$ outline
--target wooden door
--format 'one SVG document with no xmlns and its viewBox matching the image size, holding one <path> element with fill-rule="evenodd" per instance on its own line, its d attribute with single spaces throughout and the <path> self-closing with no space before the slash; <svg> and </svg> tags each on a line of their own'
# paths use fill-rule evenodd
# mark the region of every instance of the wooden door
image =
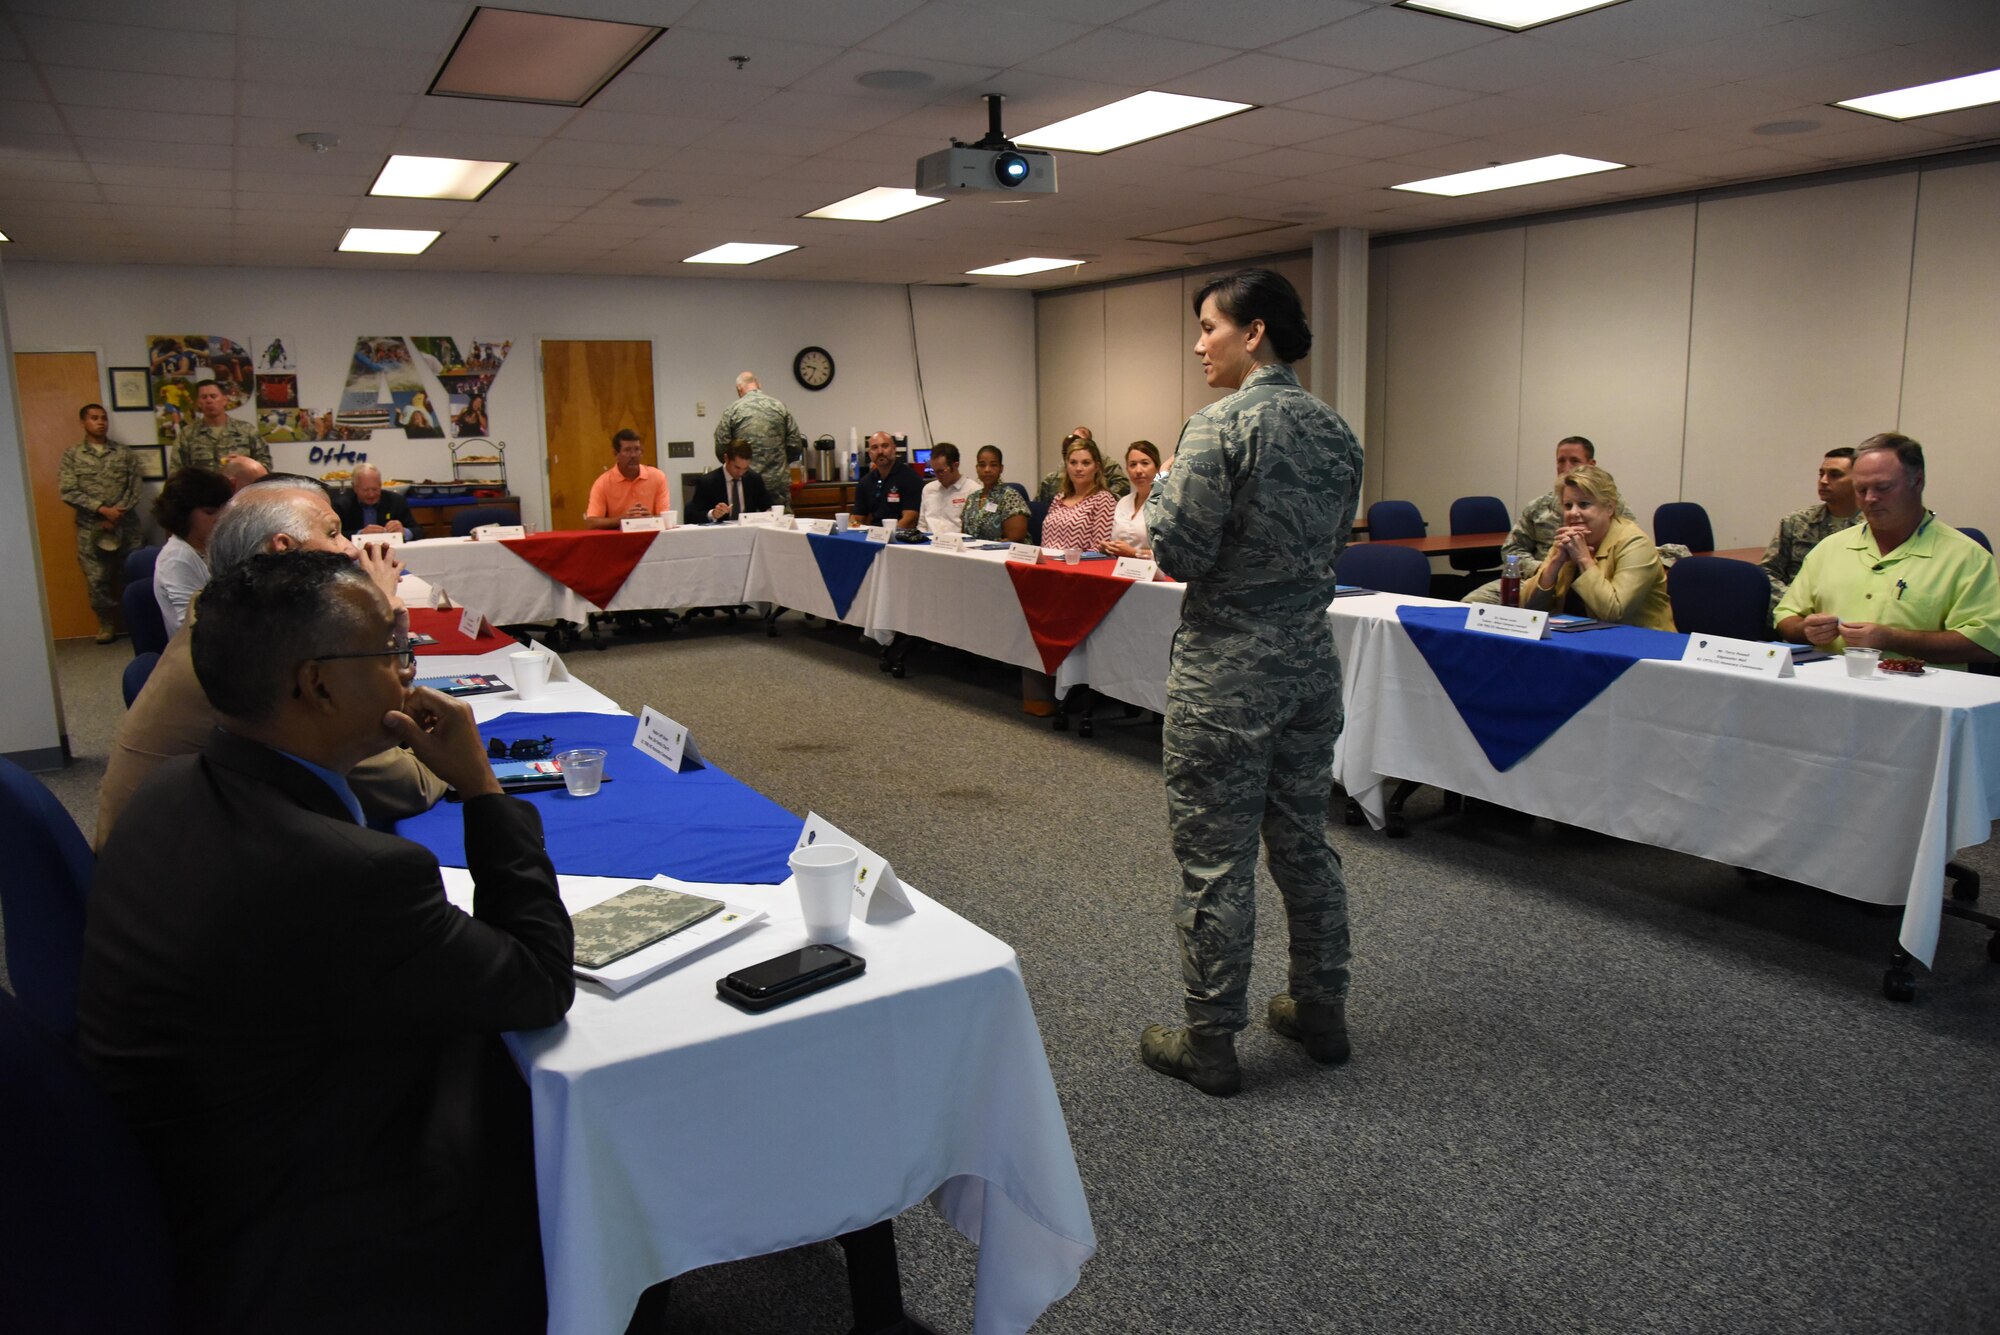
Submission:
<svg viewBox="0 0 2000 1335">
<path fill-rule="evenodd" d="M 59 498 L 59 467 L 66 448 L 84 439 L 78 414 L 83 404 L 104 401 L 96 354 L 88 352 L 16 354 L 15 368 L 25 446 L 34 505 L 45 594 L 53 637 L 61 639 L 95 635 L 97 626 L 87 587 L 75 554 L 74 511 Z"/>
<path fill-rule="evenodd" d="M 622 428 L 637 430 L 645 444 L 643 462 L 658 467 L 654 417 L 654 383 L 649 340 L 546 340 L 540 345 L 545 413 L 549 509 L 553 529 L 581 528 L 592 482 L 614 462 L 611 437 Z"/>
</svg>

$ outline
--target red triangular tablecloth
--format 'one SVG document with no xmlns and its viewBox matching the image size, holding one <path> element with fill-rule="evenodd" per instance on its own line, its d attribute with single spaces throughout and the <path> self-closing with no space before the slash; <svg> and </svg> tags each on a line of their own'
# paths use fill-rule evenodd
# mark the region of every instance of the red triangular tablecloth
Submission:
<svg viewBox="0 0 2000 1335">
<path fill-rule="evenodd" d="M 1074 566 L 1049 564 L 1031 566 L 1009 561 L 1005 566 L 1047 673 L 1053 675 L 1072 650 L 1088 635 L 1123 595 L 1133 581 L 1112 575 L 1112 561 L 1093 561 Z"/>
<path fill-rule="evenodd" d="M 502 541 L 502 545 L 536 568 L 561 583 L 601 610 L 614 598 L 659 534 L 655 532 L 624 532 L 605 530 L 546 533 Z"/>
<path fill-rule="evenodd" d="M 443 611 L 412 606 L 408 610 L 411 632 L 432 635 L 436 644 L 418 647 L 415 652 L 420 656 L 435 655 L 477 655 L 504 649 L 519 649 L 519 642 L 493 628 L 490 623 L 484 624 L 479 639 L 464 637 L 459 628 L 464 616 L 461 611 Z"/>
</svg>

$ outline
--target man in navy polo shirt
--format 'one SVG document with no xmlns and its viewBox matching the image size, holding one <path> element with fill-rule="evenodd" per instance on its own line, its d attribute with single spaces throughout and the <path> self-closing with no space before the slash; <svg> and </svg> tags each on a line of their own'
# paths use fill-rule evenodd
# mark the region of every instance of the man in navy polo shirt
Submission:
<svg viewBox="0 0 2000 1335">
<path fill-rule="evenodd" d="M 897 463 L 895 443 L 886 432 L 876 432 L 868 438 L 867 446 L 871 467 L 857 483 L 850 522 L 856 527 L 891 522 L 901 529 L 913 529 L 917 526 L 923 481 L 910 465 Z"/>
</svg>

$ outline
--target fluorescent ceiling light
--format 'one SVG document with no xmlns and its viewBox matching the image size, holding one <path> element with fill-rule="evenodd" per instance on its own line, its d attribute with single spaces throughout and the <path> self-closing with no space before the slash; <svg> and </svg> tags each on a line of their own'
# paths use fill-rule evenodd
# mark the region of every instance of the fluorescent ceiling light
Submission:
<svg viewBox="0 0 2000 1335">
<path fill-rule="evenodd" d="M 1077 266 L 1085 262 L 1080 260 L 1047 258 L 1026 258 L 964 272 L 972 275 L 989 276 L 1018 276 Z"/>
<path fill-rule="evenodd" d="M 1398 0 L 1397 6 L 1475 22 L 1516 32 L 1617 3 L 1623 0 Z"/>
<path fill-rule="evenodd" d="M 687 258 L 681 262 L 696 263 L 748 265 L 797 249 L 795 245 L 762 244 L 757 243 L 726 243 Z"/>
<path fill-rule="evenodd" d="M 393 254 L 421 254 L 442 234 L 435 230 L 348 228 L 338 247 L 339 251 Z"/>
<path fill-rule="evenodd" d="M 1895 120 L 1903 120 L 1971 107 L 2000 102 L 2000 69 L 1834 103 L 1840 107 Z"/>
<path fill-rule="evenodd" d="M 801 216 L 806 218 L 879 222 L 943 202 L 943 199 L 919 195 L 913 190 L 877 186 Z"/>
<path fill-rule="evenodd" d="M 434 95 L 577 106 L 585 104 L 666 30 L 661 27 L 482 7 L 476 8 L 428 92 Z"/>
<path fill-rule="evenodd" d="M 510 162 L 402 155 L 390 155 L 368 193 L 369 195 L 477 201 L 515 165 Z"/>
<path fill-rule="evenodd" d="M 1392 186 L 1391 189 L 1453 197 L 1510 188 L 1623 168 L 1624 164 L 1564 154 L 1558 154 Z"/>
<path fill-rule="evenodd" d="M 1253 109 L 1254 104 L 1148 91 L 1015 137 L 1020 146 L 1085 153 L 1102 153 Z"/>
</svg>

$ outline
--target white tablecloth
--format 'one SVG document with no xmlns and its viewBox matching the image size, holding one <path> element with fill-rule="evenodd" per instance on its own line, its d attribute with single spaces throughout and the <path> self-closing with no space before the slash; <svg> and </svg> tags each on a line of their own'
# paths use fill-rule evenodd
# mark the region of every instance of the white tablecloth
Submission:
<svg viewBox="0 0 2000 1335">
<path fill-rule="evenodd" d="M 770 602 L 805 614 L 866 628 L 878 581 L 878 573 L 888 552 L 880 552 L 862 580 L 845 618 L 837 615 L 805 532 L 787 529 L 767 529 L 758 531 L 741 602 Z"/>
<path fill-rule="evenodd" d="M 600 608 L 512 553 L 502 543 L 446 538 L 405 543 L 397 550 L 411 573 L 442 589 L 459 605 L 475 607 L 497 624 L 566 620 L 581 623 L 593 612 L 732 604 L 741 602 L 757 531 L 735 525 L 686 527 L 659 534 L 612 601 Z"/>
<path fill-rule="evenodd" d="M 1380 822 L 1384 784 L 1405 777 L 1612 835 L 1771 873 L 1866 902 L 1907 904 L 1899 936 L 1905 950 L 1928 965 L 1935 954 L 1946 861 L 1957 849 L 1985 842 L 2000 811 L 2000 680 L 1941 670 L 1913 680 L 1850 680 L 1839 660 L 1804 665 L 1790 681 L 1657 660 L 1638 661 L 1589 705 L 1506 774 L 1495 771 L 1394 614 L 1397 604 L 1429 601 L 1380 595 L 1336 600 L 1331 610 L 1346 681 L 1347 722 L 1336 757 L 1335 777 Z"/>
</svg>

